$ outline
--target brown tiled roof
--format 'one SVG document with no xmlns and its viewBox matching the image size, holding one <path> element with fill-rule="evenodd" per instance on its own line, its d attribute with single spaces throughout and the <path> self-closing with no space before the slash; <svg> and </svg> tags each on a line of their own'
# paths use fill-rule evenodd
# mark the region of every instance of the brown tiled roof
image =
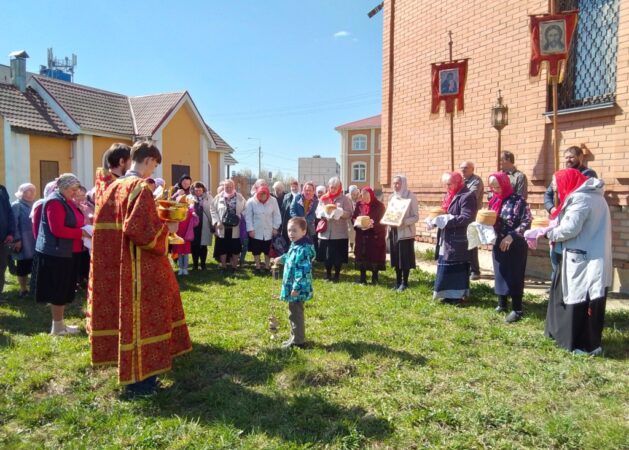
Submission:
<svg viewBox="0 0 629 450">
<path fill-rule="evenodd" d="M 224 159 L 225 164 L 228 165 L 234 165 L 238 164 L 238 162 L 232 155 L 228 153 L 229 154 L 225 154 Z"/>
<path fill-rule="evenodd" d="M 356 121 L 337 126 L 335 130 L 349 129 L 372 128 L 379 128 L 381 125 L 381 115 L 377 115 Z"/>
<path fill-rule="evenodd" d="M 41 133 L 68 136 L 73 136 L 72 132 L 33 89 L 29 88 L 23 93 L 12 84 L 0 83 L 0 114 L 10 123 L 12 127 Z"/>
<path fill-rule="evenodd" d="M 41 76 L 32 77 L 52 96 L 80 127 L 89 130 L 98 131 L 122 135 L 134 135 L 133 119 L 131 113 L 128 100 L 126 96 L 89 87 Z"/>
<path fill-rule="evenodd" d="M 233 148 L 217 133 L 212 129 L 209 125 L 205 124 L 212 138 L 216 145 L 217 149 L 222 149 L 227 150 L 231 152 L 233 152 Z"/>
<path fill-rule="evenodd" d="M 135 120 L 136 134 L 139 136 L 151 136 L 159 127 L 163 121 L 172 111 L 181 99 L 187 92 L 170 93 L 151 95 L 136 97 L 129 97 L 129 101 L 132 109 L 132 113 Z"/>
</svg>

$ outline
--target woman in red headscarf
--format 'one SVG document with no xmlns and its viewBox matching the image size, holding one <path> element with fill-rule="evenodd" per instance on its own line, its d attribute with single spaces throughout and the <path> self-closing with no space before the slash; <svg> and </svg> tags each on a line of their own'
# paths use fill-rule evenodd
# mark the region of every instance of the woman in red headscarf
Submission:
<svg viewBox="0 0 629 450">
<path fill-rule="evenodd" d="M 372 271 L 372 276 L 371 281 L 374 285 L 378 283 L 378 271 L 386 269 L 386 226 L 379 223 L 385 212 L 385 206 L 376 197 L 373 190 L 369 187 L 364 187 L 361 191 L 361 196 L 357 202 L 352 218 L 353 224 L 356 230 L 354 251 L 356 268 L 360 271 L 360 284 L 367 284 L 366 271 L 368 270 Z M 363 217 L 368 217 L 368 223 L 363 223 Z M 355 220 L 361 216 L 361 220 Z"/>
<path fill-rule="evenodd" d="M 246 227 L 249 237 L 249 242 L 248 247 L 254 257 L 255 264 L 254 273 L 257 275 L 261 274 L 261 268 L 260 255 L 264 253 L 265 261 L 265 271 L 270 274 L 270 250 L 272 238 L 278 234 L 281 226 L 281 215 L 277 200 L 270 195 L 270 191 L 267 185 L 263 184 L 257 187 L 254 196 L 247 200 L 245 211 L 245 217 Z"/>
<path fill-rule="evenodd" d="M 443 299 L 444 303 L 458 304 L 469 295 L 469 263 L 470 257 L 467 239 L 467 227 L 475 218 L 477 210 L 476 195 L 466 187 L 461 174 L 457 172 L 445 173 L 441 179 L 447 190 L 446 194 L 442 203 L 442 208 L 447 214 L 436 220 L 438 226 L 436 255 L 438 260 L 438 265 L 433 294 L 434 299 Z"/>
<path fill-rule="evenodd" d="M 524 288 L 524 279 L 528 250 L 523 234 L 530 226 L 532 219 L 529 206 L 524 198 L 514 192 L 507 173 L 497 172 L 489 176 L 489 185 L 493 195 L 489 202 L 489 208 L 496 212 L 497 220 L 494 227 L 497 237 L 492 251 L 495 280 L 494 292 L 498 295 L 499 301 L 496 311 L 502 312 L 507 310 L 507 297 L 512 296 L 512 311 L 505 319 L 507 323 L 512 323 L 521 319 L 523 314 L 522 303 Z"/>
<path fill-rule="evenodd" d="M 562 258 L 553 278 L 545 326 L 545 335 L 555 340 L 559 346 L 575 353 L 597 355 L 602 353 L 601 341 L 604 322 L 607 290 L 612 284 L 611 220 L 608 204 L 604 198 L 604 182 L 595 178 L 588 178 L 576 169 L 571 168 L 556 171 L 553 180 L 560 202 L 551 217 L 559 219 L 558 226 L 549 231 L 547 236 L 561 250 Z"/>
<path fill-rule="evenodd" d="M 332 177 L 328 183 L 328 192 L 321 196 L 316 214 L 323 222 L 319 222 L 317 227 L 318 237 L 317 261 L 325 263 L 326 272 L 325 281 L 339 282 L 341 265 L 348 262 L 348 247 L 349 243 L 348 232 L 348 224 L 353 212 L 351 200 L 344 195 L 341 182 L 338 177 Z M 332 278 L 332 268 L 334 268 L 334 275 Z"/>
</svg>

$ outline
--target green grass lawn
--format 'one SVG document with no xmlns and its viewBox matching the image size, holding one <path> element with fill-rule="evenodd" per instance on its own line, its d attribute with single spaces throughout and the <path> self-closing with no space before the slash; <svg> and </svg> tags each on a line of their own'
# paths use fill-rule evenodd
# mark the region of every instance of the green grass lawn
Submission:
<svg viewBox="0 0 629 450">
<path fill-rule="evenodd" d="M 280 338 L 289 336 L 285 304 L 276 299 L 280 281 L 252 276 L 250 268 L 224 280 L 212 264 L 207 272 L 197 272 L 179 281 L 195 350 L 175 360 L 174 369 L 162 378 L 164 388 L 152 397 L 129 401 L 121 398 L 115 369 L 91 369 L 89 362 L 89 345 L 85 335 L 57 338 L 49 337 L 50 312 L 30 299 L 18 299 L 15 279 L 9 278 L 7 303 L 0 305 L 0 448 L 144 448 L 148 449 L 259 448 L 543 448 L 616 449 L 629 447 L 629 313 L 618 311 L 607 311 L 603 358 L 576 357 L 558 348 L 543 336 L 545 301 L 527 297 L 525 319 L 514 325 L 505 325 L 504 316 L 494 312 L 494 298 L 490 287 L 475 285 L 471 302 L 459 309 L 431 300 L 432 277 L 418 271 L 411 274 L 411 288 L 401 295 L 391 291 L 392 271 L 382 275 L 380 287 L 356 285 L 357 272 L 346 270 L 339 285 L 315 280 L 315 297 L 306 307 L 307 338 L 312 344 L 309 349 L 284 351 L 270 337 L 266 320 L 272 312 L 280 318 Z M 68 323 L 83 325 L 83 294 L 68 310 Z"/>
</svg>

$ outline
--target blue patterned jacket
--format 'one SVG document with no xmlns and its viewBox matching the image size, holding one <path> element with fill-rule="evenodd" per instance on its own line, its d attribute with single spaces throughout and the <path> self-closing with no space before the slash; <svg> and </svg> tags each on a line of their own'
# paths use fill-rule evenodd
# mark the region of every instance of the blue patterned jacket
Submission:
<svg viewBox="0 0 629 450">
<path fill-rule="evenodd" d="M 281 260 L 284 265 L 283 278 L 280 299 L 285 301 L 294 302 L 298 301 L 303 302 L 311 299 L 313 295 L 312 280 L 312 260 L 315 256 L 314 246 L 309 236 L 305 237 L 292 243 L 289 248 L 288 252 L 281 256 Z M 297 291 L 299 295 L 294 297 L 290 295 L 293 290 Z"/>
</svg>

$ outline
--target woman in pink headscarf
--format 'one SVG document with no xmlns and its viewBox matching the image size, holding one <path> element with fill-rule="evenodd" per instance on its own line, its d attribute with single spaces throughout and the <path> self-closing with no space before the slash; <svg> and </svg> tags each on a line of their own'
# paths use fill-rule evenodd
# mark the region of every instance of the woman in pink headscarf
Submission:
<svg viewBox="0 0 629 450">
<path fill-rule="evenodd" d="M 444 303 L 456 305 L 460 304 L 463 298 L 469 296 L 469 264 L 470 256 L 467 239 L 467 227 L 475 218 L 477 210 L 476 195 L 465 186 L 462 175 L 458 172 L 445 173 L 442 179 L 447 191 L 441 206 L 446 213 L 442 220 L 436 220 L 439 229 L 437 235 L 437 250 L 438 266 L 433 293 L 433 299 L 443 299 Z"/>
<path fill-rule="evenodd" d="M 494 292 L 498 295 L 499 301 L 496 311 L 503 312 L 507 310 L 507 297 L 512 296 L 512 310 L 505 320 L 508 324 L 521 320 L 523 313 L 522 301 L 524 289 L 524 279 L 528 250 L 523 234 L 530 226 L 532 219 L 529 206 L 524 198 L 514 192 L 507 173 L 497 172 L 489 176 L 489 185 L 493 195 L 489 202 L 489 208 L 495 211 L 497 215 L 497 220 L 494 227 L 497 237 L 492 251 L 495 280 Z"/>
<path fill-rule="evenodd" d="M 246 225 L 249 241 L 249 249 L 254 256 L 255 265 L 254 272 L 257 275 L 261 274 L 261 259 L 260 255 L 264 253 L 265 263 L 264 270 L 270 274 L 270 251 L 272 238 L 277 235 L 281 226 L 281 216 L 278 204 L 276 198 L 271 196 L 269 188 L 265 183 L 257 187 L 254 195 L 246 201 L 245 216 Z"/>
</svg>

